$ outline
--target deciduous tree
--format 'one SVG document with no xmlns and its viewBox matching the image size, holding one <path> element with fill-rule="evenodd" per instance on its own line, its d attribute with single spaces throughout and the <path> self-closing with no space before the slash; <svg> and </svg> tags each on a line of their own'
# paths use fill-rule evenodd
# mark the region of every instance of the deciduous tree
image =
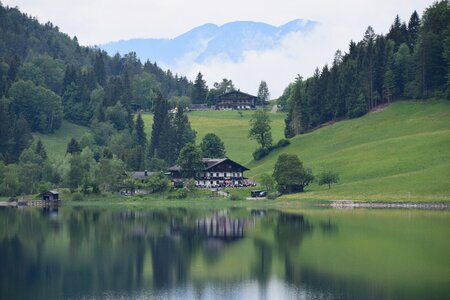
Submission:
<svg viewBox="0 0 450 300">
<path fill-rule="evenodd" d="M 277 183 L 277 188 L 279 192 L 284 193 L 303 192 L 305 187 L 309 185 L 314 179 L 311 169 L 305 169 L 302 163 L 296 154 L 281 154 L 278 158 L 274 168 L 273 175 L 274 178 Z"/>
<path fill-rule="evenodd" d="M 195 145 L 191 143 L 187 143 L 181 151 L 177 161 L 177 163 L 181 168 L 183 176 L 187 178 L 194 178 L 197 172 L 201 171 L 203 169 L 202 154 L 200 148 Z"/>
<path fill-rule="evenodd" d="M 339 181 L 339 174 L 335 172 L 329 170 L 322 172 L 319 176 L 319 185 L 322 185 L 327 184 L 330 190 L 331 187 L 331 184 L 336 183 Z"/>
<path fill-rule="evenodd" d="M 202 152 L 203 157 L 208 158 L 224 158 L 226 153 L 224 144 L 222 141 L 216 134 L 212 133 L 209 133 L 204 136 L 200 145 Z"/>
<path fill-rule="evenodd" d="M 257 141 L 260 145 L 262 149 L 268 149 L 272 144 L 272 136 L 269 117 L 268 113 L 264 110 L 256 110 L 249 122 L 250 124 L 250 128 L 249 132 L 248 137 Z"/>
</svg>

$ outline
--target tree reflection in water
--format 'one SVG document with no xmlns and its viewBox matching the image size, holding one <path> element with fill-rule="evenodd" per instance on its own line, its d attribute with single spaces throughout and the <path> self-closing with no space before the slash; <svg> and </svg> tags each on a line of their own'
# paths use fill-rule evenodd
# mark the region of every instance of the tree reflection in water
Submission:
<svg viewBox="0 0 450 300">
<path fill-rule="evenodd" d="M 218 295 L 227 298 L 245 298 L 247 291 L 254 291 L 261 298 L 277 295 L 298 298 L 332 299 L 351 298 L 380 299 L 403 295 L 401 287 L 374 284 L 366 279 L 354 278 L 331 272 L 327 266 L 317 267 L 305 260 L 305 246 L 310 246 L 314 237 L 320 237 L 319 242 L 330 240 L 339 241 L 340 234 L 347 234 L 353 227 L 347 226 L 345 231 L 340 228 L 339 222 L 328 216 L 312 218 L 306 215 L 285 213 L 271 210 L 251 210 L 239 209 L 215 211 L 180 209 L 176 208 L 151 210 L 118 210 L 94 208 L 72 208 L 65 207 L 58 209 L 0 209 L 0 299 L 99 298 L 155 298 L 214 298 Z M 415 294 L 425 296 L 417 286 L 402 298 L 414 298 Z M 448 287 L 438 286 L 434 288 L 437 296 L 446 295 Z M 309 259 L 316 257 L 309 252 Z M 379 226 L 376 218 L 373 223 Z"/>
</svg>

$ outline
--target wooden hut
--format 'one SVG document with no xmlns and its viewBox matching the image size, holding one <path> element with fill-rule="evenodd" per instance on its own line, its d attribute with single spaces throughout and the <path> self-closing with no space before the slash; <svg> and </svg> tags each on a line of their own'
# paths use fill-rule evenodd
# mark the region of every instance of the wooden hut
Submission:
<svg viewBox="0 0 450 300">
<path fill-rule="evenodd" d="M 45 201 L 55 202 L 59 201 L 59 192 L 52 190 L 47 190 L 49 191 L 45 191 L 42 195 L 42 200 Z"/>
</svg>

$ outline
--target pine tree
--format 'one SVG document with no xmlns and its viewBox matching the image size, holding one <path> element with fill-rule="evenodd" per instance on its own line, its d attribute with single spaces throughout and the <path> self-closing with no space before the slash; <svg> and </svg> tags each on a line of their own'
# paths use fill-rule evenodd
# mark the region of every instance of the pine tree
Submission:
<svg viewBox="0 0 450 300">
<path fill-rule="evenodd" d="M 189 121 L 187 116 L 184 112 L 183 106 L 178 105 L 175 113 L 172 118 L 172 122 L 171 126 L 173 131 L 172 138 L 173 139 L 171 144 L 173 148 L 173 156 L 174 154 L 173 160 L 177 158 L 181 150 L 186 144 L 191 143 L 195 144 L 196 132 L 192 129 Z"/>
<path fill-rule="evenodd" d="M 98 51 L 95 57 L 94 66 L 94 71 L 96 80 L 99 85 L 104 86 L 106 83 L 106 74 L 105 65 L 102 52 Z"/>
<path fill-rule="evenodd" d="M 416 11 L 414 11 L 410 18 L 409 22 L 408 23 L 408 45 L 410 49 L 411 53 L 412 52 L 416 44 L 419 33 L 420 25 L 420 19 Z"/>
<path fill-rule="evenodd" d="M 170 125 L 169 116 L 168 112 L 170 108 L 169 104 L 167 100 L 163 99 L 161 93 L 158 92 L 155 100 L 154 109 L 154 115 L 150 142 L 149 153 L 150 157 L 161 158 L 161 160 L 164 155 L 164 151 L 160 151 L 162 150 L 164 146 L 168 147 L 167 139 L 169 138 Z M 165 151 L 170 151 L 167 147 Z"/>
<path fill-rule="evenodd" d="M 191 95 L 192 104 L 193 103 L 198 104 L 205 103 L 206 101 L 206 97 L 208 93 L 208 87 L 206 86 L 206 82 L 203 78 L 203 75 L 199 72 L 195 80 Z"/>
<path fill-rule="evenodd" d="M 80 153 L 82 149 L 81 148 L 79 144 L 76 139 L 72 138 L 69 142 L 67 146 L 67 147 L 66 153 L 74 154 L 75 153 Z"/>
<path fill-rule="evenodd" d="M 36 144 L 35 153 L 39 155 L 44 161 L 47 160 L 48 157 L 44 146 L 41 140 L 42 139 L 38 139 L 37 143 Z"/>
<path fill-rule="evenodd" d="M 267 83 L 266 82 L 262 80 L 260 83 L 258 90 L 257 96 L 258 104 L 261 105 L 265 105 L 268 100 L 269 102 L 270 98 L 270 94 Z"/>
<path fill-rule="evenodd" d="M 13 125 L 14 120 L 10 115 L 10 109 L 9 102 L 5 99 L 0 99 L 0 160 L 8 161 L 7 157 L 10 155 L 11 146 L 12 142 L 12 135 Z"/>
<path fill-rule="evenodd" d="M 140 113 L 139 113 L 136 120 L 135 127 L 135 132 L 136 140 L 137 144 L 141 146 L 145 149 L 147 142 L 145 130 L 145 125 L 142 119 L 142 117 Z"/>
</svg>

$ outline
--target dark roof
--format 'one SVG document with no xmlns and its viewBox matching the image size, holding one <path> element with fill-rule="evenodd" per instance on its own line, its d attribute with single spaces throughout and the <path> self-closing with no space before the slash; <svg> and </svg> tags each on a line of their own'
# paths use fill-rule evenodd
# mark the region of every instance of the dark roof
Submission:
<svg viewBox="0 0 450 300">
<path fill-rule="evenodd" d="M 58 192 L 54 190 L 49 190 L 47 191 L 46 191 L 42 194 L 48 194 L 49 193 L 55 195 L 59 195 L 59 192 Z"/>
<path fill-rule="evenodd" d="M 155 175 L 158 172 L 148 172 L 147 170 L 147 175 L 145 175 L 146 171 L 138 171 L 136 172 L 131 172 L 129 173 L 133 179 L 145 179 L 147 177 Z"/>
<path fill-rule="evenodd" d="M 232 90 L 234 91 L 227 92 L 222 94 L 218 96 L 217 96 L 216 100 L 217 99 L 228 96 L 229 95 L 235 93 L 241 94 L 249 97 L 256 98 L 258 97 L 251 95 L 247 93 L 242 92 L 239 90 Z"/>
<path fill-rule="evenodd" d="M 241 167 L 245 170 L 249 170 L 248 168 L 228 158 L 204 158 L 202 159 L 204 166 L 203 172 L 204 171 L 206 171 L 212 168 L 213 167 L 218 165 L 226 161 L 230 161 L 232 163 L 237 165 Z M 171 167 L 166 170 L 169 171 L 179 172 L 181 171 L 181 167 L 177 165 L 175 165 Z"/>
</svg>

